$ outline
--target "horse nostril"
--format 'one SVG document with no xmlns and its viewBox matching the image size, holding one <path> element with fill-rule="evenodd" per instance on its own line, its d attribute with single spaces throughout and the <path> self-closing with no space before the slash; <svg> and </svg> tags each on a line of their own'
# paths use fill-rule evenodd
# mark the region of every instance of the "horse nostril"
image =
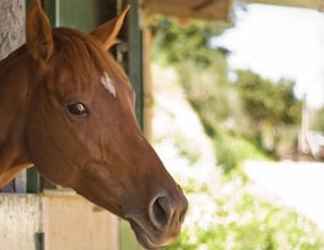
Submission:
<svg viewBox="0 0 324 250">
<path fill-rule="evenodd" d="M 153 200 L 151 204 L 149 209 L 149 213 L 150 219 L 154 226 L 159 229 L 162 229 L 167 226 L 170 219 L 172 215 L 172 210 L 171 205 L 167 196 L 159 196 Z"/>
</svg>

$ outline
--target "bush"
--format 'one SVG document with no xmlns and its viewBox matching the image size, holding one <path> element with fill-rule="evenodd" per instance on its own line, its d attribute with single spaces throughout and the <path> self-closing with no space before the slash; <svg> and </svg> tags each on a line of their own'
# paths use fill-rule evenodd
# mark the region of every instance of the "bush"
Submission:
<svg viewBox="0 0 324 250">
<path fill-rule="evenodd" d="M 238 191 L 239 194 L 232 193 L 230 196 L 214 199 L 214 203 L 218 206 L 210 216 L 212 220 L 209 225 L 199 225 L 199 217 L 195 211 L 198 221 L 191 221 L 191 224 L 187 224 L 181 237 L 175 245 L 166 249 L 171 250 L 320 250 L 324 249 L 324 242 L 322 237 L 313 224 L 303 217 L 293 211 L 273 205 L 254 196 L 245 191 L 242 192 Z M 196 204 L 192 203 L 193 206 L 205 207 L 209 204 Z M 202 211 L 201 217 L 206 216 L 206 211 Z"/>
<path fill-rule="evenodd" d="M 259 150 L 256 146 L 245 139 L 238 136 L 234 136 L 224 133 L 217 133 L 214 139 L 213 137 L 215 149 L 218 162 L 222 167 L 225 174 L 228 174 L 235 169 L 240 170 L 241 164 L 245 161 L 250 159 L 257 160 L 270 160 L 261 150 Z"/>
</svg>

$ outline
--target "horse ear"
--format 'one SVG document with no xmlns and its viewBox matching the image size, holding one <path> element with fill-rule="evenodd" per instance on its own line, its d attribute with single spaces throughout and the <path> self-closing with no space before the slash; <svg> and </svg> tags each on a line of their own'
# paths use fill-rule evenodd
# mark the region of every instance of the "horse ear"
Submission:
<svg viewBox="0 0 324 250">
<path fill-rule="evenodd" d="M 31 4 L 27 14 L 26 27 L 26 37 L 27 47 L 32 55 L 34 59 L 42 62 L 47 63 L 53 52 L 54 45 L 53 42 L 53 38 L 52 29 L 48 18 L 43 10 L 41 5 L 40 0 L 33 0 Z"/>
<path fill-rule="evenodd" d="M 131 6 L 127 6 L 126 8 L 120 15 L 113 19 L 101 25 L 95 30 L 91 33 L 92 38 L 93 37 L 102 44 L 103 44 L 103 49 L 108 50 L 114 45 L 118 42 L 117 37 L 123 25 L 128 12 Z"/>
</svg>

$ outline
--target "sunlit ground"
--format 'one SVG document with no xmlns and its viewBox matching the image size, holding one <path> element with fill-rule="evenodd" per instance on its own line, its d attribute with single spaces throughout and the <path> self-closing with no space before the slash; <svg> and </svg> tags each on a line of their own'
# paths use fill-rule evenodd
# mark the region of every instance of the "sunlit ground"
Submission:
<svg viewBox="0 0 324 250">
<path fill-rule="evenodd" d="M 324 196 L 323 192 L 324 188 L 324 163 L 304 162 L 297 162 L 285 161 L 277 163 L 267 162 L 250 161 L 245 163 L 245 167 L 247 175 L 256 183 L 256 189 L 255 191 L 271 200 L 276 200 L 287 206 L 294 208 L 299 212 L 310 218 L 324 231 Z"/>
</svg>

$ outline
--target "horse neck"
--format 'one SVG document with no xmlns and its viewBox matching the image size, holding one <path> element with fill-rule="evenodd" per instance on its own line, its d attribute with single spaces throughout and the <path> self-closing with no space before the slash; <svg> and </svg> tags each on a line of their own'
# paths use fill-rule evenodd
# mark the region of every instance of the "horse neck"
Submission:
<svg viewBox="0 0 324 250">
<path fill-rule="evenodd" d="M 24 132 L 25 128 L 28 105 L 29 88 L 28 84 L 29 80 L 28 70 L 30 63 L 28 60 L 29 56 L 28 56 L 24 47 L 22 47 L 0 62 L 0 187 L 1 187 L 6 175 L 14 169 L 16 169 L 20 166 L 28 165 L 29 163 L 27 155 L 27 151 L 25 145 L 25 136 Z"/>
</svg>

